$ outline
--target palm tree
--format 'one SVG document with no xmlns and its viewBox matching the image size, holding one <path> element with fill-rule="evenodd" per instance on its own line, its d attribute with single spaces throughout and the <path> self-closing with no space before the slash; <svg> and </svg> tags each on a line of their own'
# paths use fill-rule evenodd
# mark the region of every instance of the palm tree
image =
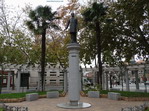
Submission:
<svg viewBox="0 0 149 111">
<path fill-rule="evenodd" d="M 102 49 L 101 44 L 102 40 L 101 39 L 101 22 L 103 18 L 104 14 L 105 16 L 106 14 L 107 7 L 106 6 L 105 8 L 103 3 L 99 3 L 95 2 L 91 4 L 91 7 L 85 9 L 83 13 L 82 14 L 85 21 L 86 22 L 87 22 L 91 29 L 92 28 L 94 30 L 95 30 L 96 37 L 96 41 L 97 49 L 98 58 L 99 72 L 97 74 L 97 84 L 101 85 L 102 87 L 102 64 L 101 53 Z"/>
<path fill-rule="evenodd" d="M 35 35 L 41 35 L 42 39 L 42 43 L 41 48 L 42 49 L 41 54 L 41 79 L 42 91 L 44 91 L 44 83 L 45 67 L 45 58 L 46 52 L 45 54 L 46 48 L 46 30 L 50 28 L 55 28 L 57 29 L 58 27 L 54 22 L 55 19 L 58 19 L 58 17 L 56 17 L 56 12 L 52 12 L 51 7 L 47 6 L 38 6 L 35 10 L 31 10 L 29 14 L 29 16 L 30 20 L 26 22 L 27 25 L 30 30 L 34 32 Z"/>
</svg>

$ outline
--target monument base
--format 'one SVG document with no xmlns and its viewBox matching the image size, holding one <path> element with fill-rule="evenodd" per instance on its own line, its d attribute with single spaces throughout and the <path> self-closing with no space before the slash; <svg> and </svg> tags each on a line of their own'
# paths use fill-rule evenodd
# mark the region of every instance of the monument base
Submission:
<svg viewBox="0 0 149 111">
<path fill-rule="evenodd" d="M 73 104 L 69 102 L 67 103 L 65 103 L 57 104 L 58 107 L 66 109 L 80 109 L 87 108 L 91 107 L 91 104 L 82 102 L 78 102 L 77 106 L 75 103 L 75 105 L 71 105 Z"/>
</svg>

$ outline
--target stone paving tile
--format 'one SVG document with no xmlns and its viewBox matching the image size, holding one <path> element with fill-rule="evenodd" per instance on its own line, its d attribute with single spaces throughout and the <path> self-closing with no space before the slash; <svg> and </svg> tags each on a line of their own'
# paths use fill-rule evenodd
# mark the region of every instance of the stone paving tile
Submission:
<svg viewBox="0 0 149 111">
<path fill-rule="evenodd" d="M 29 111 L 121 111 L 121 108 L 133 106 L 139 105 L 145 103 L 142 101 L 137 102 L 135 101 L 122 101 L 110 100 L 106 98 L 94 98 L 82 97 L 80 98 L 80 102 L 84 102 L 89 103 L 92 105 L 90 108 L 80 109 L 65 109 L 57 107 L 57 104 L 61 103 L 65 103 L 68 102 L 68 97 L 66 96 L 67 97 L 53 98 L 55 99 L 47 98 L 49 99 L 45 98 L 34 101 L 29 102 L 25 101 L 20 103 L 6 103 L 7 105 L 14 106 L 19 106 L 28 107 L 29 109 Z"/>
</svg>

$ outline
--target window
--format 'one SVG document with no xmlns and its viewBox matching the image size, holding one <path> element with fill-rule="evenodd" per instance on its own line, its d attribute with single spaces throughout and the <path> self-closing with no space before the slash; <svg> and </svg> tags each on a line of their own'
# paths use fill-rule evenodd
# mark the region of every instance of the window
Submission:
<svg viewBox="0 0 149 111">
<path fill-rule="evenodd" d="M 50 80 L 50 82 L 56 82 L 56 80 Z"/>
<path fill-rule="evenodd" d="M 65 74 L 62 72 L 60 72 L 60 76 L 63 76 Z"/>
<path fill-rule="evenodd" d="M 50 76 L 56 76 L 56 74 L 50 74 Z"/>
<path fill-rule="evenodd" d="M 55 71 L 51 71 L 50 74 L 50 76 L 56 76 L 56 72 Z"/>
<path fill-rule="evenodd" d="M 56 85 L 56 80 L 52 79 L 51 81 L 50 79 L 50 84 L 52 85 Z"/>
</svg>

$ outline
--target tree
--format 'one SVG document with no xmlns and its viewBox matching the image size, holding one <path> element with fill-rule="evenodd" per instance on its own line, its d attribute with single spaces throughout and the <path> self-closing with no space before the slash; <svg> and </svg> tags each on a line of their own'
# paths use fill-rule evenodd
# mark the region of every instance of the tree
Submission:
<svg viewBox="0 0 149 111">
<path fill-rule="evenodd" d="M 27 40 L 25 33 L 24 33 L 25 31 L 21 22 L 24 18 L 22 17 L 24 13 L 20 9 L 18 12 L 14 10 L 10 9 L 13 7 L 9 7 L 5 4 L 5 0 L 1 0 L 3 1 L 0 1 L 0 65 L 2 72 L 5 70 L 4 64 L 12 63 L 15 64 L 19 64 L 26 63 L 28 59 L 27 54 L 28 56 L 28 52 L 26 50 L 29 46 L 28 42 L 29 44 L 30 42 L 25 40 Z M 1 73 L 0 76 L 1 76 L 0 91 L 1 93 L 2 81 L 3 73 Z M 24 39 L 22 41 L 25 43 L 20 43 L 22 38 Z M 27 47 L 23 47 L 26 45 L 27 45 Z M 16 13 L 15 14 L 15 15 L 12 14 Z M 20 32 L 22 31 L 23 33 Z M 23 44 L 26 43 L 28 44 Z M 20 27 L 21 25 L 21 29 Z"/>
<path fill-rule="evenodd" d="M 35 10 L 31 10 L 29 14 L 29 16 L 30 20 L 26 22 L 27 25 L 30 30 L 34 32 L 35 35 L 41 35 L 42 37 L 42 44 L 41 48 L 42 46 L 41 57 L 41 77 L 42 87 L 42 91 L 44 91 L 44 83 L 45 67 L 45 59 L 46 43 L 46 30 L 50 28 L 53 28 L 58 29 L 58 28 L 54 22 L 55 19 L 58 19 L 58 17 L 56 17 L 56 12 L 52 12 L 51 7 L 46 6 L 42 7 L 44 6 L 38 6 Z"/>
<path fill-rule="evenodd" d="M 101 43 L 101 22 L 103 18 L 106 14 L 107 7 L 106 6 L 105 8 L 103 3 L 99 3 L 95 2 L 91 5 L 92 6 L 84 10 L 84 12 L 82 14 L 84 18 L 84 20 L 89 24 L 87 25 L 91 25 L 89 26 L 94 29 L 96 38 L 96 42 L 97 48 L 98 59 L 99 71 L 97 75 L 97 83 L 100 85 L 102 85 L 102 65 L 101 50 L 102 50 Z"/>
<path fill-rule="evenodd" d="M 49 62 L 61 63 L 60 64 L 65 70 L 68 66 L 68 54 L 67 45 L 70 41 L 70 34 L 66 31 L 60 30 L 56 31 L 50 30 L 46 33 L 48 34 L 49 33 L 51 37 L 49 40 L 51 42 L 48 42 L 47 49 L 47 53 L 48 51 L 47 56 L 48 56 L 47 58 Z M 77 18 L 78 19 L 80 19 L 80 14 L 79 9 L 80 11 L 80 5 L 78 0 L 68 0 L 68 4 L 64 6 L 60 6 L 57 10 L 58 15 L 63 19 L 60 19 L 55 22 L 60 25 L 59 26 L 63 28 L 67 26 L 66 25 L 69 19 L 70 15 L 70 13 L 75 12 L 75 15 Z M 79 37 L 79 33 L 77 37 L 78 39 Z M 79 24 L 80 24 L 80 20 L 79 20 Z"/>
<path fill-rule="evenodd" d="M 120 57 L 121 55 L 121 58 L 125 58 L 129 63 L 129 61 L 134 55 L 143 56 L 144 56 L 144 59 L 149 53 L 149 37 L 148 33 L 149 27 L 148 28 L 149 20 L 149 2 L 145 0 L 138 1 L 140 0 L 133 1 L 119 0 L 119 1 L 112 4 L 111 8 L 109 13 L 114 20 L 114 22 L 110 26 L 114 28 L 110 31 L 114 31 L 116 33 L 111 33 L 111 35 L 115 36 L 115 43 L 118 43 L 115 48 L 115 55 Z"/>
</svg>

